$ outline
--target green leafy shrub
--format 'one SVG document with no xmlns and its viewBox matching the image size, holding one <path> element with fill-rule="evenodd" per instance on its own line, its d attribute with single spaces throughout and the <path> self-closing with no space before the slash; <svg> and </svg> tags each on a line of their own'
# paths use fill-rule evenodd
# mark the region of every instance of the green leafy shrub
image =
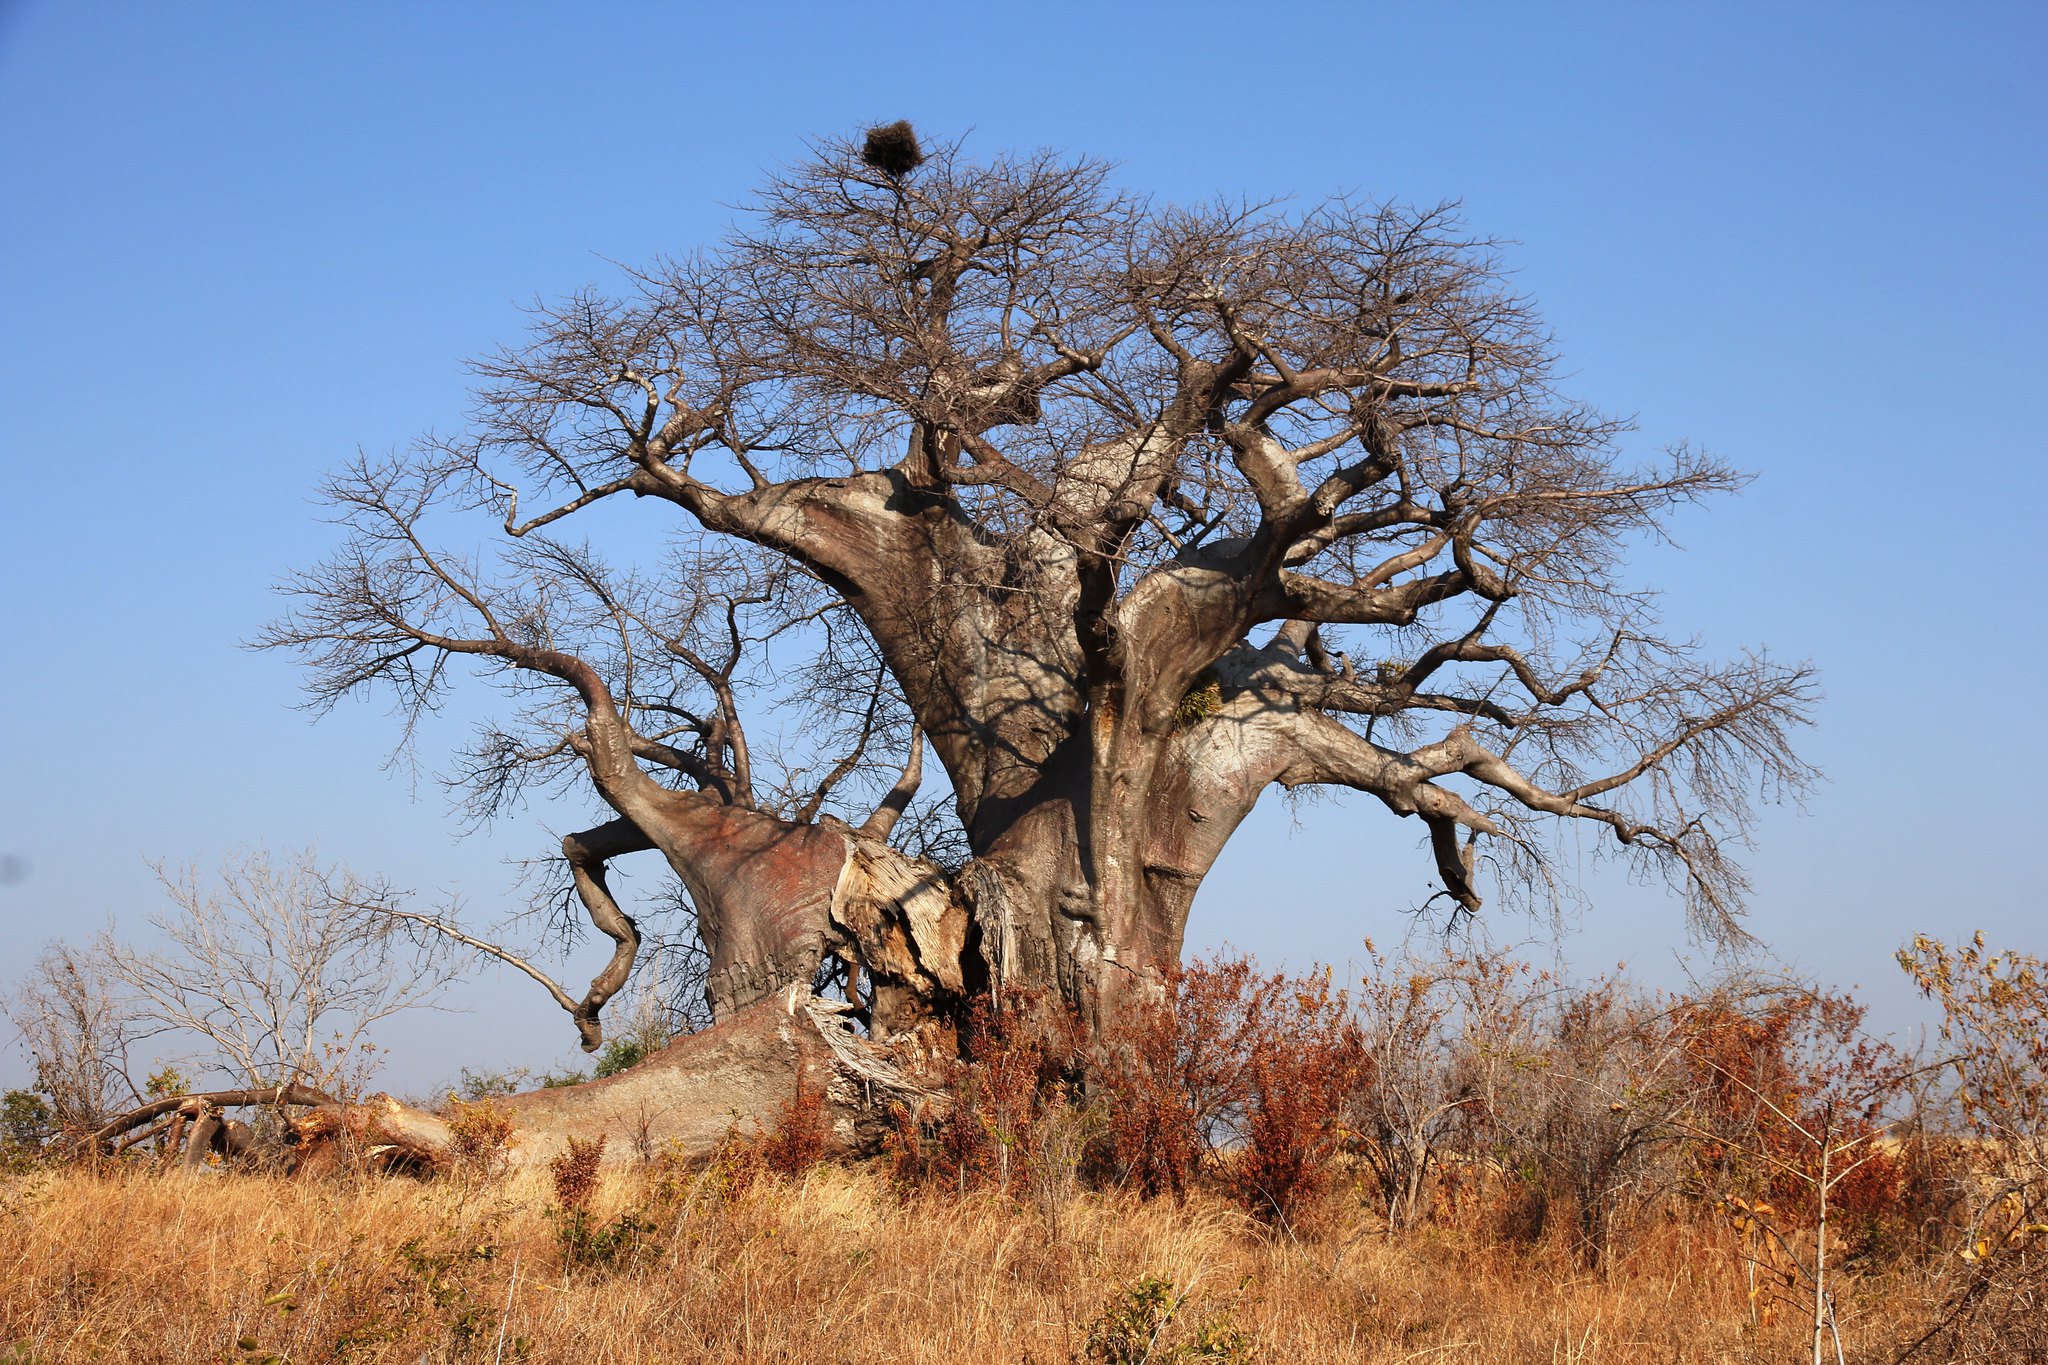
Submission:
<svg viewBox="0 0 2048 1365">
<path fill-rule="evenodd" d="M 612 1039 L 603 1046 L 593 1070 L 593 1079 L 605 1079 L 627 1070 L 643 1061 L 652 1050 L 642 1040 L 632 1037 Z"/>
<path fill-rule="evenodd" d="M 1218 1313 L 1198 1322 L 1182 1341 L 1169 1344 L 1172 1329 L 1190 1300 L 1187 1293 L 1176 1294 L 1172 1281 L 1149 1274 L 1112 1296 L 1102 1313 L 1089 1327 L 1084 1360 L 1091 1365 L 1164 1365 L 1168 1362 L 1214 1362 L 1218 1365 L 1243 1365 L 1253 1359 L 1254 1348 L 1249 1336 L 1235 1327 L 1227 1313 Z"/>
</svg>

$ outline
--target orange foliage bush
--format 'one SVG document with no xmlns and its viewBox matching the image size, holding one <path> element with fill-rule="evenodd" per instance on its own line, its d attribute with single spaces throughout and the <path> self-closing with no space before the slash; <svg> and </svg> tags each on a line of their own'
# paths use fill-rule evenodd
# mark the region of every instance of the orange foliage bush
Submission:
<svg viewBox="0 0 2048 1365">
<path fill-rule="evenodd" d="M 824 1094 L 806 1071 L 799 1075 L 792 1097 L 779 1112 L 776 1123 L 759 1143 L 760 1158 L 768 1169 L 783 1175 L 798 1175 L 816 1164 L 824 1154 L 827 1136 Z"/>
<path fill-rule="evenodd" d="M 1137 1004 L 1111 1025 L 1097 1051 L 1094 1078 L 1106 1101 L 1114 1157 L 1127 1178 L 1146 1194 L 1185 1196 L 1197 1172 L 1207 1165 L 1239 1204 L 1262 1219 L 1288 1223 L 1323 1184 L 1342 1137 L 1340 1116 L 1369 1069 L 1346 993 L 1334 989 L 1327 973 L 1295 979 L 1260 973 L 1248 958 L 1231 957 L 1193 964 L 1174 975 L 1161 998 Z"/>
<path fill-rule="evenodd" d="M 1702 1094 L 1701 1123 L 1709 1137 L 1698 1150 L 1703 1170 L 1754 1200 L 1768 1201 L 1787 1221 L 1810 1224 L 1818 1210 L 1817 1187 L 1824 1159 L 1840 1177 L 1828 1196 L 1833 1213 L 1870 1226 L 1898 1217 L 1909 1176 L 1901 1156 L 1877 1143 L 1904 1096 L 1911 1068 L 1896 1048 L 1861 1033 L 1866 1008 L 1844 994 L 1804 990 L 1776 994 L 1747 1008 L 1723 999 L 1690 1005 L 1685 1021 L 1687 1054 Z"/>
<path fill-rule="evenodd" d="M 962 1190 L 987 1185 L 1008 1193 L 1016 1179 L 1044 1157 L 1046 1126 L 1054 1111 L 1072 1102 L 1078 1085 L 1085 1025 L 1069 1008 L 1041 991 L 1008 991 L 999 999 L 978 1001 L 961 1032 L 960 1057 L 945 1071 L 946 1104 L 912 1111 L 897 1105 L 889 1148 L 892 1174 L 899 1185 L 941 1184 Z"/>
<path fill-rule="evenodd" d="M 607 1141 L 606 1134 L 600 1133 L 593 1139 L 584 1139 L 573 1136 L 567 1137 L 567 1151 L 549 1161 L 548 1168 L 557 1204 L 563 1209 L 572 1211 L 585 1209 L 598 1186 L 600 1165 Z"/>
<path fill-rule="evenodd" d="M 1344 1135 L 1339 1119 L 1369 1070 L 1358 1025 L 1350 1014 L 1345 993 L 1333 990 L 1328 974 L 1286 982 L 1265 998 L 1265 1014 L 1254 1034 L 1254 1049 L 1248 1061 L 1241 1147 L 1224 1167 L 1225 1184 L 1237 1202 L 1261 1218 L 1280 1223 L 1291 1223 L 1305 1203 L 1321 1192 Z"/>
</svg>

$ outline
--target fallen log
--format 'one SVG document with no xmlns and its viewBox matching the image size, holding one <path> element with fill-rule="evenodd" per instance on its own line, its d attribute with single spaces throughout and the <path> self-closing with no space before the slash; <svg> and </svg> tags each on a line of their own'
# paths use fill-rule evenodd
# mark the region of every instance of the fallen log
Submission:
<svg viewBox="0 0 2048 1365">
<path fill-rule="evenodd" d="M 689 1159 L 707 1156 L 732 1134 L 772 1130 L 803 1084 L 821 1092 L 828 1152 L 845 1156 L 877 1152 L 890 1127 L 889 1106 L 900 1103 L 911 1109 L 937 1100 L 937 1089 L 921 1078 L 932 1071 L 932 1040 L 909 1034 L 878 1048 L 858 1032 L 847 1006 L 794 986 L 738 1011 L 711 1029 L 684 1036 L 624 1072 L 605 1079 L 516 1095 L 497 1102 L 515 1124 L 514 1162 L 523 1165 L 549 1159 L 564 1150 L 570 1135 L 587 1140 L 606 1134 L 609 1160 L 647 1159 L 663 1150 Z"/>
<path fill-rule="evenodd" d="M 859 1033 L 848 1007 L 796 987 L 754 1003 L 707 1030 L 684 1036 L 615 1077 L 478 1102 L 508 1124 L 501 1155 L 511 1167 L 535 1166 L 564 1152 L 569 1138 L 607 1137 L 607 1159 L 618 1163 L 668 1153 L 687 1160 L 708 1157 L 736 1131 L 747 1136 L 772 1130 L 804 1085 L 819 1092 L 828 1153 L 873 1154 L 891 1128 L 890 1107 L 936 1104 L 938 1091 L 926 1081 L 943 1040 L 911 1033 L 878 1048 Z M 355 1161 L 392 1174 L 432 1175 L 453 1172 L 462 1157 L 459 1115 L 455 1121 L 380 1094 L 349 1104 L 310 1087 L 293 1085 L 168 1097 L 128 1112 L 93 1134 L 90 1149 L 101 1153 L 141 1142 L 190 1122 L 185 1144 L 188 1165 L 214 1151 L 229 1156 L 249 1148 L 248 1125 L 221 1121 L 225 1109 L 267 1106 L 301 1111 L 285 1117 L 286 1168 L 297 1175 L 332 1170 Z"/>
<path fill-rule="evenodd" d="M 159 1099 L 126 1112 L 91 1134 L 90 1143 L 103 1149 L 116 1138 L 140 1125 L 200 1102 L 223 1108 L 260 1105 L 285 1106 L 324 1106 L 338 1103 L 333 1097 L 307 1086 L 290 1084 L 284 1086 L 186 1093 Z"/>
<path fill-rule="evenodd" d="M 197 1120 L 208 1107 L 216 1111 L 238 1107 L 333 1106 L 339 1102 L 317 1089 L 293 1083 L 279 1086 L 189 1093 L 162 1098 L 127 1111 L 91 1134 L 83 1145 L 93 1152 L 104 1155 L 126 1148 L 179 1125 L 179 1119 Z M 164 1123 L 117 1145 L 115 1140 L 160 1118 Z"/>
</svg>

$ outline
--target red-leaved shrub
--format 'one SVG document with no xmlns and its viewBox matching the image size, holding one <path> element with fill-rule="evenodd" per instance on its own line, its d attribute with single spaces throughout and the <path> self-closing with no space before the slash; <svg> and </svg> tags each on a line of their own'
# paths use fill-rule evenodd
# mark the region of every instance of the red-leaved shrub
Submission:
<svg viewBox="0 0 2048 1365">
<path fill-rule="evenodd" d="M 1249 958 L 1227 957 L 1193 964 L 1169 977 L 1159 996 L 1131 1002 L 1103 1031 L 1092 1073 L 1106 1106 L 1115 1159 L 1126 1178 L 1147 1194 L 1183 1194 L 1205 1168 L 1248 1210 L 1269 1221 L 1288 1222 L 1320 1187 L 1341 1139 L 1340 1114 L 1365 1075 L 1366 1059 L 1347 998 L 1325 974 L 1296 979 L 1260 973 Z"/>
<path fill-rule="evenodd" d="M 808 1069 L 799 1074 L 793 1094 L 779 1112 L 775 1123 L 759 1143 L 760 1157 L 769 1170 L 787 1176 L 801 1174 L 817 1163 L 823 1156 L 828 1133 L 823 1090 L 814 1083 Z"/>
<path fill-rule="evenodd" d="M 898 1105 L 889 1144 L 892 1172 L 899 1185 L 943 1184 L 961 1190 L 988 1185 L 1006 1193 L 1044 1157 L 1044 1126 L 1049 1114 L 1073 1101 L 1086 1030 L 1072 1010 L 1045 992 L 1015 990 L 978 1002 L 961 1030 L 960 1057 L 945 1070 L 945 1101 L 913 1111 Z"/>
</svg>

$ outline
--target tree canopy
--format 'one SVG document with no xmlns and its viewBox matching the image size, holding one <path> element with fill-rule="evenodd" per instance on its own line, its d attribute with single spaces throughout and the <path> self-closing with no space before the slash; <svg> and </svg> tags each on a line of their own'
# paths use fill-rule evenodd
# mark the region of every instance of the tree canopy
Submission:
<svg viewBox="0 0 2048 1365">
<path fill-rule="evenodd" d="M 1653 595 L 1625 577 L 1625 555 L 1680 507 L 1741 486 L 1740 473 L 1684 444 L 1639 462 L 1625 452 L 1630 425 L 1559 392 L 1552 337 L 1508 277 L 1497 242 L 1469 233 L 1454 209 L 1370 202 L 1161 204 L 1117 188 L 1105 163 L 1046 152 L 981 159 L 897 127 L 827 142 L 767 181 L 725 240 L 536 310 L 524 342 L 479 361 L 473 422 L 388 457 L 360 457 L 326 487 L 347 536 L 332 558 L 290 580 L 291 608 L 264 637 L 305 657 L 316 702 L 384 688 L 409 728 L 479 670 L 508 695 L 454 776 L 483 814 L 535 784 L 588 785 L 610 818 L 563 841 L 580 902 L 618 951 L 572 1012 L 595 1047 L 598 1012 L 631 971 L 642 935 L 605 883 L 610 859 L 658 849 L 694 910 L 715 1015 L 835 971 L 873 1033 L 896 1033 L 1011 981 L 1054 988 L 1092 1013 L 1177 959 L 1193 895 L 1232 832 L 1268 787 L 1350 787 L 1426 827 L 1437 895 L 1474 912 L 1487 889 L 1542 886 L 1552 829 L 1590 822 L 1638 869 L 1668 878 L 1700 927 L 1733 933 L 1745 882 L 1729 851 L 1748 831 L 1754 797 L 1799 790 L 1812 774 L 1788 743 L 1814 696 L 1810 671 L 1754 654 L 1723 663 L 1662 632 Z M 662 528 L 657 555 L 601 511 L 637 499 Z M 918 799 L 927 744 L 947 790 Z M 789 709 L 764 744 L 759 712 Z"/>
</svg>

